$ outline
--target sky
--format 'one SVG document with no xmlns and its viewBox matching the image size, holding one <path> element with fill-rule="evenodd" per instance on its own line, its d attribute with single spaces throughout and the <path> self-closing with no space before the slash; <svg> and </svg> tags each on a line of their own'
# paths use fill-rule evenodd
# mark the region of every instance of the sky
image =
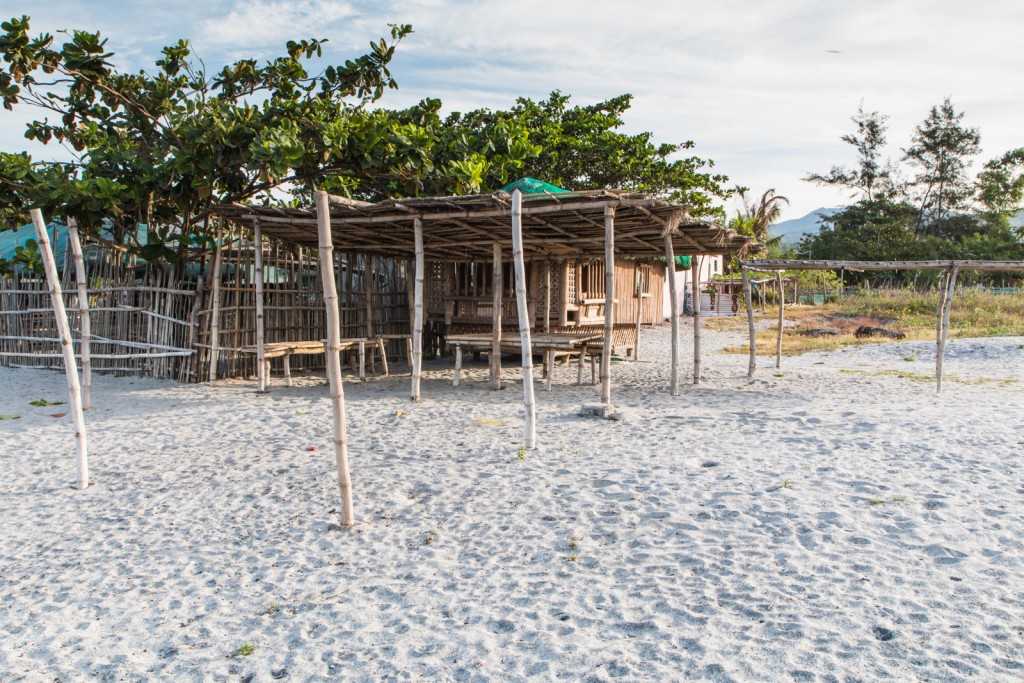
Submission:
<svg viewBox="0 0 1024 683">
<path fill-rule="evenodd" d="M 510 108 L 517 97 L 544 98 L 554 89 L 570 95 L 575 104 L 590 104 L 625 93 L 635 96 L 623 131 L 653 133 L 655 142 L 695 141 L 691 154 L 714 160 L 716 170 L 757 195 L 770 188 L 791 200 L 781 219 L 798 218 L 818 208 L 848 204 L 850 193 L 802 181 L 807 174 L 854 163 L 854 151 L 839 138 L 854 129 L 850 119 L 859 106 L 888 115 L 888 155 L 897 160 L 930 109 L 950 97 L 966 125 L 980 129 L 982 151 L 974 161 L 975 173 L 985 161 L 1024 144 L 1024 3 L 1019 0 L 862 0 L 836 3 L 825 0 L 608 1 L 520 0 L 501 2 L 450 0 L 210 0 L 204 2 L 165 0 L 46 1 L 0 11 L 3 18 L 29 13 L 33 34 L 70 29 L 101 31 L 120 69 L 151 69 L 161 47 L 187 37 L 210 71 L 237 58 L 279 56 L 287 39 L 327 38 L 325 59 L 336 64 L 367 52 L 369 41 L 389 34 L 388 23 L 412 23 L 415 32 L 402 42 L 391 67 L 401 89 L 387 93 L 381 105 L 402 108 L 429 96 L 443 100 L 445 111 Z M 37 115 L 29 110 L 0 111 L 0 150 L 31 152 L 36 159 L 64 158 L 59 149 L 35 147 L 23 138 L 24 123 Z"/>
</svg>

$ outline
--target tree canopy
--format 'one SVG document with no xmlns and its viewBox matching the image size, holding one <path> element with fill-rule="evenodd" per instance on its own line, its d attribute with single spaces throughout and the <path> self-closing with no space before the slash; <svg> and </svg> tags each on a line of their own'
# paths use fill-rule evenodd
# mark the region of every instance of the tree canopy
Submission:
<svg viewBox="0 0 1024 683">
<path fill-rule="evenodd" d="M 100 33 L 69 31 L 61 44 L 50 34 L 31 36 L 28 16 L 4 21 L 0 38 L 0 92 L 5 108 L 32 107 L 41 115 L 27 126 L 26 137 L 42 143 L 62 145 L 73 154 L 72 162 L 36 162 L 26 153 L 0 153 L 0 218 L 8 228 L 22 220 L 27 207 L 41 207 L 47 215 L 73 218 L 88 231 L 107 224 L 118 239 L 131 239 L 140 224 L 178 226 L 178 243 L 163 251 L 171 260 L 207 232 L 204 227 L 214 205 L 231 201 L 303 203 L 316 188 L 360 199 L 490 192 L 521 176 L 535 176 L 570 189 L 617 187 L 653 193 L 691 204 L 696 215 L 711 212 L 727 178 L 709 172 L 712 162 L 692 156 L 674 159 L 694 143 L 655 144 L 651 133 L 628 135 L 620 131 L 632 96 L 623 95 L 589 106 L 571 105 L 569 96 L 556 92 L 541 102 L 520 98 L 509 111 L 478 110 L 441 116 L 442 102 L 431 97 L 408 109 L 394 110 L 379 106 L 386 91 L 399 87 L 388 68 L 401 42 L 413 32 L 409 25 L 393 25 L 389 36 L 372 41 L 367 54 L 322 67 L 325 39 L 288 41 L 283 54 L 267 61 L 243 59 L 209 72 L 185 39 L 165 48 L 151 68 L 130 73 L 113 67 L 113 53 Z"/>
</svg>

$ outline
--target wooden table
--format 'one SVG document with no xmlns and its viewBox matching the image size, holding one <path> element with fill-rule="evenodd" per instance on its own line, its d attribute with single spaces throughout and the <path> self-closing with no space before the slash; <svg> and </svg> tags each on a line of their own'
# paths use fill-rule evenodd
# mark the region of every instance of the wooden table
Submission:
<svg viewBox="0 0 1024 683">
<path fill-rule="evenodd" d="M 290 368 L 290 356 L 295 355 L 322 354 L 326 352 L 326 343 L 323 339 L 319 341 L 298 341 L 272 342 L 264 344 L 264 367 L 257 368 L 258 376 L 258 390 L 263 391 L 269 382 L 270 370 L 270 362 L 272 358 L 283 357 L 285 382 L 287 387 L 293 386 Z M 340 340 L 334 351 L 339 352 L 349 350 L 358 350 L 358 370 L 360 381 L 365 383 L 365 350 L 368 340 L 364 338 L 349 338 Z M 248 346 L 240 349 L 241 353 L 259 354 L 256 346 Z M 383 339 L 370 342 L 381 349 L 382 359 L 386 369 L 386 362 L 383 358 Z"/>
<path fill-rule="evenodd" d="M 592 376 L 593 382 L 595 371 L 595 351 L 603 347 L 603 334 L 590 332 L 570 332 L 566 333 L 538 333 L 530 335 L 532 351 L 543 353 L 547 381 L 546 390 L 551 390 L 555 352 L 579 353 L 578 384 L 582 384 L 583 358 L 589 354 L 591 358 Z M 459 386 L 462 364 L 462 353 L 464 348 L 477 353 L 492 353 L 493 336 L 487 332 L 480 334 L 455 334 L 447 336 L 447 344 L 455 349 L 455 365 L 453 386 Z M 522 344 L 520 335 L 501 338 L 502 351 L 522 353 Z"/>
</svg>

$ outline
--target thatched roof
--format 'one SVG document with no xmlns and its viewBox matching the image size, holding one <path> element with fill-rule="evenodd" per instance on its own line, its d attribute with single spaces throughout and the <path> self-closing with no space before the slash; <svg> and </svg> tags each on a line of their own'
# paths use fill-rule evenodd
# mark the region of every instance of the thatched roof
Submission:
<svg viewBox="0 0 1024 683">
<path fill-rule="evenodd" d="M 638 193 L 614 190 L 603 190 L 555 194 L 523 195 L 523 234 L 526 259 L 549 258 L 604 257 L 604 208 L 614 208 L 615 250 L 619 257 L 656 258 L 664 255 L 663 233 L 670 231 L 676 255 L 699 255 L 745 253 L 755 246 L 751 239 L 711 223 L 692 220 L 685 207 Z M 332 238 L 336 250 L 399 257 L 413 257 L 414 251 L 413 219 L 420 216 L 423 226 L 425 256 L 430 260 L 469 261 L 491 260 L 495 241 L 511 250 L 511 196 L 503 192 L 487 195 L 394 199 L 373 204 L 331 196 Z M 215 208 L 216 213 L 236 223 L 251 226 L 258 218 L 264 235 L 287 242 L 315 248 L 318 244 L 316 211 L 312 210 L 230 204 Z"/>
</svg>

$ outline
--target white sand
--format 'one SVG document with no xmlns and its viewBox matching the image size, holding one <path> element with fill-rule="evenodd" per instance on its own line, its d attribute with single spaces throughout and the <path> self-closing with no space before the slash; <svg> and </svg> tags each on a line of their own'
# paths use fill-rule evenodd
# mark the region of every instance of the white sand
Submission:
<svg viewBox="0 0 1024 683">
<path fill-rule="evenodd" d="M 0 369 L 0 414 L 20 413 L 23 419 L 0 421 L 0 679 L 34 681 L 505 680 L 906 681 L 1021 681 L 1024 675 L 1024 339 L 953 340 L 948 352 L 946 390 L 879 371 L 933 372 L 934 344 L 898 343 L 784 359 L 780 377 L 765 356 L 754 381 L 745 378 L 746 357 L 713 352 L 742 338 L 735 332 L 707 332 L 706 384 L 667 394 L 667 326 L 644 332 L 640 364 L 616 364 L 613 398 L 627 418 L 618 422 L 577 417 L 581 402 L 599 400 L 599 387 L 575 387 L 575 369 L 560 369 L 553 393 L 538 387 L 540 447 L 520 460 L 522 395 L 517 369 L 506 369 L 507 390 L 490 391 L 484 363 L 473 364 L 461 390 L 450 388 L 450 361 L 429 363 L 421 405 L 409 403 L 407 374 L 346 387 L 358 527 L 339 531 L 326 386 L 319 377 L 257 397 L 251 381 L 192 387 L 148 380 L 96 378 L 89 422 L 94 487 L 75 491 L 71 420 L 48 416 L 67 407 L 31 408 L 30 399 L 66 399 L 66 382 L 60 373 Z M 504 418 L 506 425 L 473 424 L 476 418 Z M 246 642 L 255 648 L 248 656 L 232 656 Z"/>
</svg>

